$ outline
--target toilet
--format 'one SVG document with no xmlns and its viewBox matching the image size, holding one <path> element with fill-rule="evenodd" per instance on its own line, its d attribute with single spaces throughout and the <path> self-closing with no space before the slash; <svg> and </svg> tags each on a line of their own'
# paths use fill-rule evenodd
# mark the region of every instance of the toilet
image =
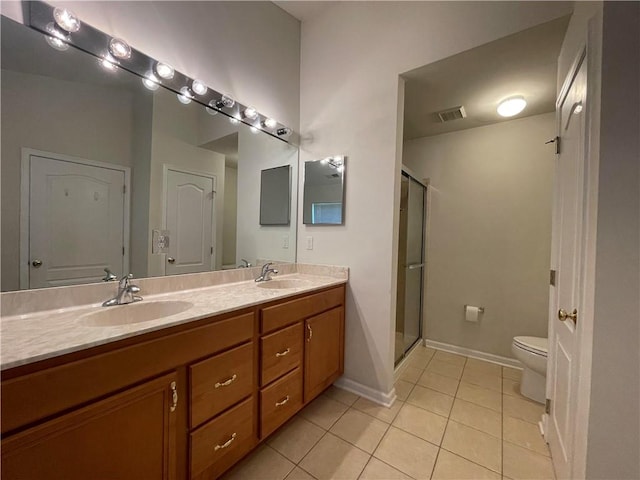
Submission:
<svg viewBox="0 0 640 480">
<path fill-rule="evenodd" d="M 546 380 L 548 345 L 548 338 L 525 336 L 518 336 L 513 338 L 512 347 L 512 352 L 517 359 L 523 364 L 523 372 L 520 389 L 522 395 L 533 400 L 544 404 L 546 397 Z"/>
</svg>

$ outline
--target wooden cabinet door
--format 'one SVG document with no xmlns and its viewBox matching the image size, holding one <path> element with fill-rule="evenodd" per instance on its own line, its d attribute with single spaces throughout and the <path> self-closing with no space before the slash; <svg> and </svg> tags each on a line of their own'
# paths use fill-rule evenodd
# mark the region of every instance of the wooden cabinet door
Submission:
<svg viewBox="0 0 640 480">
<path fill-rule="evenodd" d="M 171 373 L 147 382 L 14 435 L 2 441 L 2 479 L 66 479 L 174 479 L 176 475 L 175 468 L 176 432 L 175 391 L 176 373 Z M 181 401 L 186 401 L 186 395 L 182 395 Z"/>
<path fill-rule="evenodd" d="M 344 332 L 344 311 L 342 307 L 338 307 L 305 320 L 305 360 L 304 383 L 304 402 L 306 403 L 316 396 L 335 381 L 343 372 Z"/>
</svg>

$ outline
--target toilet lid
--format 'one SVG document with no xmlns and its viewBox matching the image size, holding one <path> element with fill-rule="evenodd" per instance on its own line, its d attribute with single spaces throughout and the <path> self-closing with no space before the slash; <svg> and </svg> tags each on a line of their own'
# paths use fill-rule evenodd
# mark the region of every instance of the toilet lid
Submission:
<svg viewBox="0 0 640 480">
<path fill-rule="evenodd" d="M 519 337 L 514 337 L 514 341 L 519 347 L 537 354 L 546 356 L 548 352 L 548 339 L 546 338 L 526 336 L 517 336 Z"/>
</svg>

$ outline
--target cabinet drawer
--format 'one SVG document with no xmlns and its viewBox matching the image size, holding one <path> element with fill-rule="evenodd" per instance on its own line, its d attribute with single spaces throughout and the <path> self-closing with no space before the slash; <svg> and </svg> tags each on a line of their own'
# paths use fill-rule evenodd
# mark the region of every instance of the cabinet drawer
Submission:
<svg viewBox="0 0 640 480">
<path fill-rule="evenodd" d="M 190 435 L 190 464 L 191 478 L 195 478 L 206 471 L 202 478 L 216 478 L 249 451 L 257 443 L 253 433 L 254 409 L 253 398 L 250 398 L 201 427 Z"/>
<path fill-rule="evenodd" d="M 261 333 L 268 333 L 339 305 L 343 304 L 344 300 L 344 285 L 336 288 L 323 292 L 307 296 L 262 309 L 261 312 Z"/>
<path fill-rule="evenodd" d="M 264 386 L 286 373 L 301 365 L 303 341 L 303 324 L 300 322 L 292 326 L 281 330 L 261 338 L 261 385 Z"/>
<path fill-rule="evenodd" d="M 223 353 L 209 358 L 194 365 L 190 366 L 191 404 L 191 424 L 192 428 L 211 418 L 230 406 L 252 393 L 254 378 L 254 368 L 253 341 Z"/>
<path fill-rule="evenodd" d="M 264 438 L 275 430 L 295 414 L 302 405 L 303 376 L 301 367 L 297 369 L 271 385 L 261 390 L 260 396 L 261 428 L 261 438 Z"/>
</svg>

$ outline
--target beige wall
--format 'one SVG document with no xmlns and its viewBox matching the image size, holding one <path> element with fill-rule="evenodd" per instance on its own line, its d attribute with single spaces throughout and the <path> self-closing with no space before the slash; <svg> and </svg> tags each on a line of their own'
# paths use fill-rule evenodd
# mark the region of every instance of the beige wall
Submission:
<svg viewBox="0 0 640 480">
<path fill-rule="evenodd" d="M 238 169 L 233 167 L 225 166 L 225 190 L 223 220 L 223 253 L 222 264 L 237 266 L 236 261 L 237 223 L 237 201 L 238 191 L 237 187 L 238 179 Z"/>
<path fill-rule="evenodd" d="M 555 114 L 548 113 L 472 129 L 408 141 L 404 145 L 403 162 L 421 178 L 430 178 L 429 234 L 427 256 L 427 283 L 425 299 L 425 338 L 500 356 L 511 357 L 511 341 L 515 335 L 547 336 L 551 231 L 551 213 L 554 159 L 554 148 L 544 142 L 555 136 Z M 477 324 L 464 321 L 464 304 L 482 306 L 486 310 Z"/>
<path fill-rule="evenodd" d="M 388 401 L 393 387 L 396 257 L 401 149 L 398 145 L 398 112 L 399 74 L 569 13 L 573 5 L 560 2 L 337 2 L 320 14 L 302 24 L 301 70 L 301 162 L 339 154 L 348 155 L 346 190 L 346 225 L 337 227 L 303 226 L 299 214 L 298 261 L 303 262 L 346 265 L 351 268 L 347 297 L 345 379 L 370 389 L 369 395 Z M 306 236 L 314 236 L 314 250 L 306 250 Z"/>
<path fill-rule="evenodd" d="M 133 145 L 132 131 L 134 124 L 132 97 L 129 93 L 115 89 L 2 70 L 2 143 L 1 148 L 2 158 L 1 169 L 2 194 L 1 229 L 2 275 L 0 282 L 3 291 L 19 289 L 19 254 L 21 162 L 22 148 L 30 148 L 58 154 L 74 156 L 89 160 L 127 166 L 131 166 Z M 102 115 L 96 116 L 85 107 L 89 104 L 102 111 Z"/>
</svg>

